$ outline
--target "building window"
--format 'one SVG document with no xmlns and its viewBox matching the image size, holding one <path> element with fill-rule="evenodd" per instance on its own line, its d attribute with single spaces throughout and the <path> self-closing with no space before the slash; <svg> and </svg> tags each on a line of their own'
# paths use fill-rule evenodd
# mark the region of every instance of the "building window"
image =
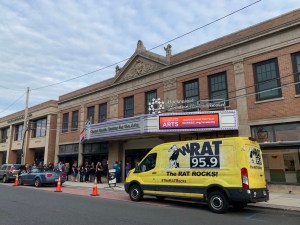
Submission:
<svg viewBox="0 0 300 225">
<path fill-rule="evenodd" d="M 18 125 L 16 125 L 15 128 L 15 139 L 13 140 L 18 141 L 23 140 L 23 129 L 24 125 L 22 124 Z"/>
<path fill-rule="evenodd" d="M 268 142 L 296 141 L 300 140 L 300 131 L 299 133 L 300 127 L 300 122 L 296 122 L 298 123 L 289 123 L 279 124 L 265 125 L 255 126 L 251 127 L 252 137 L 256 139 L 257 141 L 261 143 Z"/>
<path fill-rule="evenodd" d="M 210 104 L 210 108 L 215 107 L 219 107 L 223 105 L 224 105 L 224 99 L 225 101 L 225 105 L 228 106 L 228 97 L 227 82 L 226 73 L 224 72 L 225 73 L 221 73 L 209 76 L 208 78 L 209 92 Z"/>
<path fill-rule="evenodd" d="M 46 118 L 42 118 L 44 119 L 39 119 L 31 122 L 32 136 L 32 138 L 41 137 L 42 137 L 46 136 L 47 120 Z"/>
<path fill-rule="evenodd" d="M 71 131 L 77 131 L 78 129 L 78 110 L 75 111 L 73 111 L 72 114 Z"/>
<path fill-rule="evenodd" d="M 131 96 L 124 98 L 124 115 L 125 119 L 127 117 L 133 117 L 134 115 L 134 96 Z"/>
<path fill-rule="evenodd" d="M 89 107 L 87 109 L 87 120 L 92 124 L 94 124 L 94 117 L 95 107 L 93 106 Z"/>
<path fill-rule="evenodd" d="M 99 122 L 103 122 L 107 120 L 107 103 L 102 103 L 104 104 L 100 104 L 99 107 Z"/>
<path fill-rule="evenodd" d="M 83 146 L 83 154 L 92 154 L 90 153 L 96 154 L 94 153 L 103 154 L 107 154 L 108 152 L 108 142 L 99 142 L 101 143 L 97 143 L 85 144 Z"/>
<path fill-rule="evenodd" d="M 197 111 L 199 107 L 198 108 L 199 94 L 199 88 L 198 79 L 194 79 L 196 80 L 193 80 L 183 83 L 184 93 L 185 107 L 185 111 Z"/>
<path fill-rule="evenodd" d="M 78 144 L 68 144 L 66 145 L 60 145 L 59 148 L 59 154 L 61 155 L 74 154 L 78 154 L 79 147 Z"/>
<path fill-rule="evenodd" d="M 300 53 L 296 53 L 292 55 L 293 67 L 295 80 L 296 94 L 300 94 Z"/>
<path fill-rule="evenodd" d="M 157 91 L 155 90 L 147 92 L 145 94 L 145 114 L 149 114 L 149 104 L 151 104 L 152 100 L 153 99 L 157 99 Z"/>
<path fill-rule="evenodd" d="M 63 133 L 68 132 L 68 127 L 69 113 L 64 113 L 63 116 L 62 131 Z"/>
<path fill-rule="evenodd" d="M 279 75 L 279 71 L 278 66 L 277 59 L 272 59 L 266 61 L 257 63 L 253 65 L 255 83 L 256 99 L 258 101 L 264 100 L 281 97 L 282 96 L 281 89 L 281 85 Z"/>
<path fill-rule="evenodd" d="M 0 135 L 1 135 L 0 139 L 0 143 L 7 143 L 9 139 L 10 133 L 10 128 L 8 127 L 6 128 L 1 129 L 1 131 Z"/>
</svg>

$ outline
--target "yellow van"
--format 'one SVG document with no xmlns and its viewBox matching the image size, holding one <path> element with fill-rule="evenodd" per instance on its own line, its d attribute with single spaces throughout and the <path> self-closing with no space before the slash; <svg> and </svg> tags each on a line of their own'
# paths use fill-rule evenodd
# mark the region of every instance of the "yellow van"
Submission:
<svg viewBox="0 0 300 225">
<path fill-rule="evenodd" d="M 269 193 L 266 186 L 262 156 L 259 144 L 251 138 L 245 137 L 233 137 L 229 138 L 198 140 L 194 140 L 166 143 L 154 147 L 143 159 L 135 169 L 131 170 L 126 179 L 125 185 L 125 189 L 132 201 L 141 201 L 144 195 L 150 195 L 155 196 L 159 199 L 164 199 L 165 197 L 191 199 L 199 199 L 207 202 L 210 209 L 214 212 L 219 213 L 225 213 L 230 205 L 238 209 L 244 208 L 247 204 L 269 200 Z"/>
</svg>

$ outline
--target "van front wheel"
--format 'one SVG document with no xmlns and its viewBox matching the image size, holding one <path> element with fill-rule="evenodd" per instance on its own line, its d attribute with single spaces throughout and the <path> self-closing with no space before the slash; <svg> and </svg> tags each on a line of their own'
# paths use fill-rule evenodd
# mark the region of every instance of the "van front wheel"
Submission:
<svg viewBox="0 0 300 225">
<path fill-rule="evenodd" d="M 226 212 L 228 210 L 229 204 L 227 199 L 225 195 L 222 193 L 218 191 L 214 191 L 208 195 L 208 205 L 211 211 L 215 212 L 220 214 Z"/>
<path fill-rule="evenodd" d="M 141 201 L 143 197 L 142 191 L 140 187 L 138 187 L 140 186 L 135 184 L 130 187 L 129 195 L 131 200 L 134 201 Z"/>
</svg>

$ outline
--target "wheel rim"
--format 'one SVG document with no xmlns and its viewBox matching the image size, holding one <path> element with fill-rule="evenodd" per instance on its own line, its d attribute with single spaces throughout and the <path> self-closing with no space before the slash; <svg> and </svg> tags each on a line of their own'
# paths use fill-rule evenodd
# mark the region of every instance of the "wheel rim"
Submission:
<svg viewBox="0 0 300 225">
<path fill-rule="evenodd" d="M 221 197 L 219 196 L 214 196 L 211 198 L 211 202 L 210 200 L 212 208 L 216 209 L 214 210 L 219 210 L 223 208 L 223 201 Z"/>
<path fill-rule="evenodd" d="M 136 188 L 134 188 L 131 193 L 132 197 L 132 198 L 137 199 L 139 195 L 139 190 Z"/>
<path fill-rule="evenodd" d="M 3 182 L 6 183 L 6 176 L 3 177 Z"/>
<path fill-rule="evenodd" d="M 36 187 L 38 187 L 40 182 L 38 181 L 40 180 L 36 179 L 35 184 Z"/>
</svg>

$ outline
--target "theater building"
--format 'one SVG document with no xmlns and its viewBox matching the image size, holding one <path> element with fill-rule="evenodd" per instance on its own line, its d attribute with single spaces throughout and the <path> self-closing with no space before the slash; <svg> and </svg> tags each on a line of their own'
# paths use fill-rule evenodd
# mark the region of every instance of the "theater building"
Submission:
<svg viewBox="0 0 300 225">
<path fill-rule="evenodd" d="M 173 141 L 239 136 L 251 136 L 260 142 L 263 152 L 267 181 L 277 183 L 300 183 L 300 74 L 300 9 L 283 15 L 176 54 L 171 51 L 177 47 L 169 45 L 164 47 L 166 54 L 162 56 L 147 50 L 142 41 L 138 41 L 134 53 L 122 67 L 117 66 L 115 72 L 109 79 L 61 96 L 58 102 L 58 123 L 60 127 L 56 140 L 56 161 L 60 160 L 80 163 L 101 161 L 110 168 L 115 160 L 123 162 L 123 172 L 125 162 L 131 162 L 132 167 L 152 148 L 158 144 Z"/>
<path fill-rule="evenodd" d="M 22 111 L 0 118 L 0 164 L 9 163 L 27 163 L 31 164 L 36 163 L 45 163 L 54 161 L 56 132 L 57 126 L 57 112 L 58 108 L 57 101 L 51 100 L 32 107 L 28 109 L 28 122 L 24 128 L 24 121 L 25 111 Z M 24 129 L 26 130 L 24 135 Z"/>
</svg>

